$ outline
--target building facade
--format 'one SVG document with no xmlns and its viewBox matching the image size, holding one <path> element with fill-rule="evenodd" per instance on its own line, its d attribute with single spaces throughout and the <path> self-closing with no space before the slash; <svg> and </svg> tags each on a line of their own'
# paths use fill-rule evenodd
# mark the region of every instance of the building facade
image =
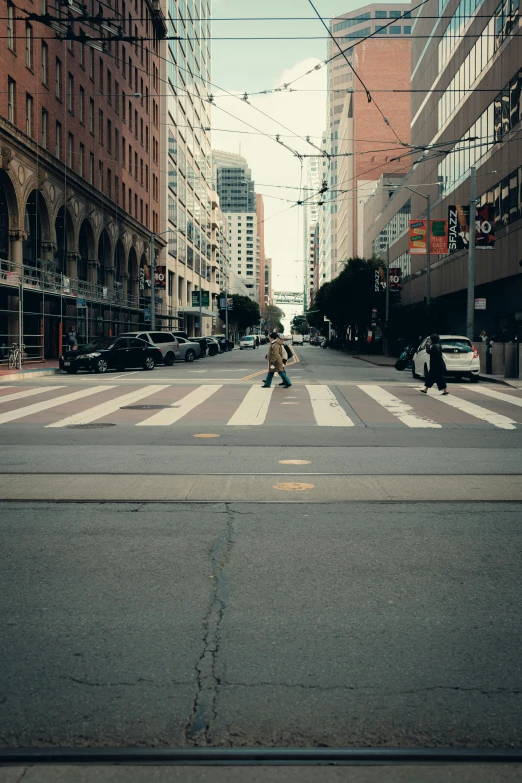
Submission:
<svg viewBox="0 0 522 783">
<path fill-rule="evenodd" d="M 81 340 L 143 326 L 150 315 L 150 289 L 146 272 L 150 268 L 151 234 L 160 230 L 159 176 L 160 158 L 159 74 L 161 41 L 166 33 L 164 18 L 156 4 L 148 0 L 132 3 L 119 0 L 100 11 L 107 21 L 74 21 L 82 9 L 74 4 L 37 18 L 33 2 L 23 0 L 15 6 L 8 3 L 0 27 L 5 42 L 0 54 L 4 83 L 0 97 L 0 345 L 10 345 L 22 338 L 27 359 L 56 358 L 63 348 L 63 334 L 71 323 L 77 324 Z M 92 16 L 101 9 L 90 0 L 85 8 Z M 54 33 L 73 34 L 72 40 L 57 40 Z M 133 37 L 131 42 L 118 41 L 119 31 Z M 163 322 L 168 327 L 172 322 L 165 311 Z M 156 248 L 161 251 L 162 239 L 158 238 Z"/>
<path fill-rule="evenodd" d="M 486 299 L 486 309 L 475 313 L 475 332 L 485 331 L 500 340 L 511 339 L 517 335 L 522 314 L 522 236 L 520 231 L 522 215 L 522 142 L 520 136 L 522 73 L 520 66 L 520 16 L 517 3 L 485 0 L 461 1 L 430 0 L 423 8 L 413 28 L 419 36 L 413 43 L 411 83 L 412 89 L 411 122 L 413 144 L 440 146 L 417 157 L 414 165 L 368 229 L 368 241 L 382 246 L 390 235 L 390 258 L 393 265 L 405 263 L 408 270 L 402 293 L 402 305 L 421 306 L 427 294 L 427 256 L 409 254 L 407 224 L 395 238 L 390 231 L 390 226 L 399 226 L 401 219 L 426 217 L 428 195 L 431 202 L 431 218 L 447 219 L 449 205 L 469 205 L 471 171 L 475 169 L 478 206 L 491 206 L 495 248 L 476 250 L 475 275 L 475 297 Z M 458 333 L 466 333 L 467 251 L 460 249 L 447 255 L 431 255 L 431 297 L 440 303 L 448 321 L 446 327 Z"/>
<path fill-rule="evenodd" d="M 304 290 L 306 290 L 307 301 L 305 307 L 312 301 L 316 290 L 317 276 L 315 265 L 315 235 L 319 220 L 319 212 L 321 208 L 318 204 L 319 196 L 311 198 L 311 194 L 320 192 L 322 180 L 322 159 L 318 157 L 306 158 L 304 182 L 305 182 L 303 220 L 303 249 L 304 253 L 303 264 L 303 271 L 305 278 Z"/>
<path fill-rule="evenodd" d="M 207 86 L 211 76 L 210 29 L 210 0 L 162 0 L 170 37 L 180 36 L 181 41 L 165 40 L 161 65 L 161 80 L 164 97 L 161 108 L 163 149 L 161 187 L 163 209 L 161 231 L 168 242 L 164 256 L 168 280 L 167 303 L 170 310 L 178 319 L 179 328 L 196 335 L 210 334 L 217 315 L 220 270 L 212 219 L 212 159 L 210 133 L 210 117 Z"/>
<path fill-rule="evenodd" d="M 333 156 L 330 163 L 329 178 L 330 191 L 327 199 L 330 216 L 331 248 L 331 277 L 335 277 L 341 270 L 342 262 L 358 253 L 357 187 L 361 181 L 378 179 L 392 154 L 385 151 L 398 142 L 393 129 L 403 142 L 409 143 L 409 93 L 393 93 L 385 91 L 409 86 L 411 18 L 410 5 L 405 3 L 384 4 L 374 3 L 332 19 L 329 30 L 375 99 L 370 103 L 360 83 L 334 41 L 330 40 L 328 46 L 328 115 L 329 151 Z M 376 101 L 389 123 L 385 123 L 376 107 Z M 374 35 L 367 41 L 362 41 L 367 35 Z"/>
<path fill-rule="evenodd" d="M 214 182 L 220 201 L 221 208 L 228 221 L 231 245 L 231 261 L 232 269 L 241 281 L 251 298 L 260 302 L 261 276 L 261 259 L 264 255 L 264 210 L 262 198 L 255 193 L 255 186 L 246 159 L 239 155 L 215 150 L 212 154 Z M 263 212 L 258 226 L 257 205 Z"/>
</svg>

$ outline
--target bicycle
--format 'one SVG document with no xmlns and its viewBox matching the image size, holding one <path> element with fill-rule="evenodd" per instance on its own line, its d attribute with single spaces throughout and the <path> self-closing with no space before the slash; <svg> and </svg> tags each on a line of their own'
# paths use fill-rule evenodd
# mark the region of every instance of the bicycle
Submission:
<svg viewBox="0 0 522 783">
<path fill-rule="evenodd" d="M 21 366 L 20 355 L 20 349 L 18 343 L 13 343 L 12 347 L 9 351 L 8 360 L 8 369 L 16 369 L 19 365 L 19 360 Z M 22 348 L 26 348 L 23 345 Z"/>
</svg>

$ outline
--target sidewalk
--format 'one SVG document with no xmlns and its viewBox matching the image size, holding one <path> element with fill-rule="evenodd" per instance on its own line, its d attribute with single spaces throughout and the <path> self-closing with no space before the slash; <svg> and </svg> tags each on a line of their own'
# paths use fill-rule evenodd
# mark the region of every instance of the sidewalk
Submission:
<svg viewBox="0 0 522 783">
<path fill-rule="evenodd" d="M 24 362 L 21 370 L 16 369 L 10 370 L 6 364 L 0 365 L 0 384 L 27 379 L 33 381 L 43 377 L 57 374 L 59 371 L 58 360 L 49 360 L 44 362 Z"/>
<path fill-rule="evenodd" d="M 374 354 L 368 355 L 363 355 L 353 353 L 355 354 L 350 354 L 352 357 L 369 363 L 378 366 L 385 366 L 394 367 L 394 366 L 398 358 L 387 356 Z"/>
</svg>

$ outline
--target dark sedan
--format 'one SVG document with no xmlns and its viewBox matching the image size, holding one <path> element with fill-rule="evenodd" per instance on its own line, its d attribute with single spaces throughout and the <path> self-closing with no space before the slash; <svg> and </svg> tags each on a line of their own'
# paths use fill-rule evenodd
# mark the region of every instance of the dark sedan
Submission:
<svg viewBox="0 0 522 783">
<path fill-rule="evenodd" d="M 75 374 L 80 370 L 104 373 L 111 369 L 122 370 L 129 368 L 141 368 L 145 370 L 151 370 L 162 361 L 161 351 L 143 340 L 136 338 L 108 337 L 110 338 L 98 338 L 88 345 L 82 346 L 76 351 L 70 351 L 60 356 L 59 368 L 70 374 Z"/>
</svg>

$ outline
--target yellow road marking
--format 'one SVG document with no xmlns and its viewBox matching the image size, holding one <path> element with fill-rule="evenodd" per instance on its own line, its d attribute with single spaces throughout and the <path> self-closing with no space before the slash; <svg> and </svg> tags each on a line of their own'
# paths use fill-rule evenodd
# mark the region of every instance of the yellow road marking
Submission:
<svg viewBox="0 0 522 783">
<path fill-rule="evenodd" d="M 206 439 L 213 438 L 217 438 L 221 436 L 218 434 L 204 433 L 200 433 L 202 434 L 194 434 L 193 437 L 196 438 L 202 438 Z"/>
</svg>

